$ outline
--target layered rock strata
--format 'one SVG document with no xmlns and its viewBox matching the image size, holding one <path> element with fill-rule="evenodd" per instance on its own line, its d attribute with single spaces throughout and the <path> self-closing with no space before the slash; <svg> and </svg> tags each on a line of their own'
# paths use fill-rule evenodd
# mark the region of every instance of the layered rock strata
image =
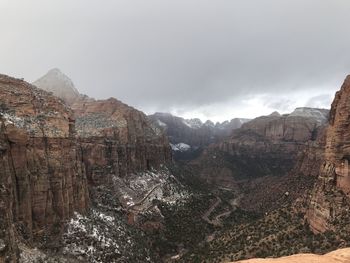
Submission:
<svg viewBox="0 0 350 263">
<path fill-rule="evenodd" d="M 65 101 L 73 110 L 76 122 L 75 128 L 81 144 L 82 154 L 82 158 L 89 180 L 93 185 L 106 184 L 110 184 L 112 179 L 111 175 L 120 177 L 124 177 L 131 173 L 135 173 L 141 171 L 159 168 L 161 164 L 171 162 L 172 158 L 169 144 L 161 129 L 149 120 L 145 114 L 113 98 L 105 100 L 96 100 L 85 95 L 81 95 L 75 88 L 73 83 L 70 79 L 57 69 L 50 71 L 34 83 L 40 88 L 51 92 Z"/>
<path fill-rule="evenodd" d="M 59 99 L 23 81 L 6 76 L 0 74 L 0 166 L 1 196 L 0 209 L 5 212 L 1 218 L 5 223 L 2 227 L 0 239 L 4 239 L 6 244 L 4 250 L 15 256 L 13 242 L 15 235 L 13 225 L 26 240 L 32 240 L 60 230 L 62 221 L 72 216 L 75 210 L 83 214 L 88 207 L 89 201 L 86 174 L 82 161 L 82 153 L 75 137 L 74 120 L 72 111 Z"/>
<path fill-rule="evenodd" d="M 234 131 L 231 137 L 218 144 L 211 145 L 198 159 L 194 160 L 191 164 L 199 170 L 199 174 L 209 182 L 223 186 L 233 185 L 239 181 L 265 176 L 280 176 L 288 174 L 293 168 L 297 162 L 299 154 L 309 147 L 317 138 L 324 128 L 324 125 L 327 120 L 328 111 L 320 109 L 298 108 L 292 114 L 280 115 L 276 113 L 270 115 L 257 118 L 247 123 L 243 124 L 241 128 Z"/>
<path fill-rule="evenodd" d="M 348 212 L 350 201 L 350 176 L 349 171 L 350 149 L 350 134 L 349 130 L 350 120 L 350 75 L 345 80 L 339 92 L 337 92 L 331 108 L 329 125 L 326 132 L 325 147 L 323 162 L 321 166 L 317 169 L 319 177 L 311 195 L 309 207 L 306 214 L 306 218 L 314 232 L 324 232 L 331 229 L 335 230 L 342 222 L 338 222 L 341 217 Z"/>
<path fill-rule="evenodd" d="M 112 174 L 122 178 L 128 175 L 128 174 L 152 169 L 158 169 L 161 165 L 171 161 L 171 154 L 169 144 L 166 138 L 161 131 L 149 121 L 143 113 L 132 108 L 113 98 L 106 100 L 93 100 L 85 98 L 81 98 L 72 105 L 76 118 L 76 127 L 81 143 L 83 151 L 83 160 L 91 182 L 96 183 L 102 180 L 105 175 Z"/>
</svg>

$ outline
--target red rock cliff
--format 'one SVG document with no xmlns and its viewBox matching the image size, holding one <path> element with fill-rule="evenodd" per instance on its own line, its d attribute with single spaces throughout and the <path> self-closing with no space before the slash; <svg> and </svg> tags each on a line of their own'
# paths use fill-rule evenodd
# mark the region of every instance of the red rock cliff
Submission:
<svg viewBox="0 0 350 263">
<path fill-rule="evenodd" d="M 4 239 L 7 246 L 5 250 L 11 251 L 15 248 L 11 246 L 14 237 L 12 225 L 15 224 L 25 239 L 31 240 L 59 230 L 61 221 L 70 218 L 74 211 L 85 212 L 89 203 L 86 174 L 81 161 L 82 157 L 80 148 L 75 137 L 73 113 L 64 104 L 61 100 L 21 80 L 0 75 L 0 188 L 0 211 L 6 211 L 6 216 L 0 218 L 5 223 L 1 225 L 0 240 Z"/>
<path fill-rule="evenodd" d="M 305 150 L 308 146 L 308 141 L 316 139 L 328 117 L 328 111 L 322 109 L 298 108 L 292 114 L 281 115 L 274 113 L 268 116 L 263 116 L 246 123 L 239 129 L 233 131 L 231 137 L 219 143 L 211 145 L 207 149 L 198 159 L 193 161 L 192 164 L 199 169 L 199 174 L 208 181 L 226 187 L 233 185 L 240 180 L 249 180 L 264 176 L 282 176 L 288 174 L 293 168 L 297 162 L 299 153 Z"/>
<path fill-rule="evenodd" d="M 86 166 L 87 172 L 92 183 L 100 183 L 104 181 L 106 175 L 115 175 L 120 177 L 124 177 L 131 173 L 145 170 L 153 168 L 156 169 L 162 164 L 171 161 L 171 154 L 169 144 L 162 131 L 151 123 L 144 114 L 113 98 L 106 100 L 95 100 L 84 97 L 76 101 L 72 105 L 76 118 L 76 128 L 82 144 L 83 154 L 83 159 Z"/>
<path fill-rule="evenodd" d="M 350 161 L 350 133 L 349 129 L 350 121 L 350 75 L 345 80 L 340 91 L 336 95 L 331 108 L 330 117 L 330 123 L 326 132 L 326 141 L 324 155 L 324 161 L 319 171 L 319 176 L 316 184 L 313 190 L 309 206 L 306 217 L 310 225 L 314 232 L 322 232 L 337 227 L 336 221 L 345 210 L 349 208 L 350 186 L 349 161 Z"/>
<path fill-rule="evenodd" d="M 57 69 L 50 71 L 35 83 L 40 88 L 51 92 L 63 99 L 73 109 L 76 120 L 76 130 L 81 143 L 83 155 L 83 160 L 89 180 L 93 185 L 111 183 L 111 175 L 122 177 L 135 172 L 153 168 L 157 169 L 160 165 L 172 160 L 169 144 L 161 129 L 152 123 L 145 114 L 113 98 L 105 100 L 96 100 L 84 95 L 78 94 L 71 80 Z"/>
</svg>

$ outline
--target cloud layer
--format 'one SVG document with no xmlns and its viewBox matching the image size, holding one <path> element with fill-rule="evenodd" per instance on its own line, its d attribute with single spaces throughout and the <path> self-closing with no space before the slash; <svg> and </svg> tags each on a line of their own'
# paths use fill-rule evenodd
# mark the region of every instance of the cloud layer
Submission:
<svg viewBox="0 0 350 263">
<path fill-rule="evenodd" d="M 0 0 L 0 26 L 2 38 L 0 45 L 0 72 L 34 81 L 51 68 L 57 67 L 71 77 L 81 92 L 99 98 L 116 97 L 146 112 L 161 111 L 173 112 L 188 117 L 197 117 L 221 120 L 237 117 L 255 117 L 275 110 L 287 112 L 298 106 L 329 107 L 334 94 L 350 69 L 350 37 L 348 33 L 350 2 L 346 0 L 327 1 L 311 0 L 249 0 L 146 0 L 107 0 L 103 1 L 91 0 L 51 0 Z"/>
</svg>

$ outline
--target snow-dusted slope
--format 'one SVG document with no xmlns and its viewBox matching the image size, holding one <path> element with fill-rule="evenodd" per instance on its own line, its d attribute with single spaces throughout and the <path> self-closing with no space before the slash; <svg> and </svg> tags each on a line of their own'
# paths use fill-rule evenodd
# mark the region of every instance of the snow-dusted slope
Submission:
<svg viewBox="0 0 350 263">
<path fill-rule="evenodd" d="M 170 144 L 171 147 L 173 151 L 177 151 L 184 152 L 191 150 L 191 146 L 187 144 L 183 143 L 180 143 L 176 144 Z"/>
<path fill-rule="evenodd" d="M 299 116 L 297 117 L 313 118 L 319 121 L 320 122 L 324 122 L 328 119 L 329 111 L 330 110 L 313 108 L 303 107 L 299 107 L 301 108 L 297 108 L 288 116 L 292 117 L 295 116 L 293 117 Z"/>
</svg>

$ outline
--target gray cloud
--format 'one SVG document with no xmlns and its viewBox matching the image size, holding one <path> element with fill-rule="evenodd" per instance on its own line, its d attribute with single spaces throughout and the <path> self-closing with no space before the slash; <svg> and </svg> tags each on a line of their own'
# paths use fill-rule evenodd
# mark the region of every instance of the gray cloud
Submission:
<svg viewBox="0 0 350 263">
<path fill-rule="evenodd" d="M 250 0 L 175 0 L 106 0 L 102 2 L 95 0 L 26 0 L 0 0 L 0 27 L 2 38 L 0 45 L 0 72 L 22 77 L 32 82 L 53 67 L 58 67 L 73 79 L 77 87 L 81 92 L 97 98 L 117 97 L 125 102 L 148 112 L 157 111 L 169 111 L 219 120 L 243 114 L 247 118 L 272 110 L 286 111 L 295 106 L 318 105 L 313 98 L 322 95 L 332 97 L 346 75 L 350 70 L 350 37 L 348 33 L 350 1 L 344 0 L 329 1 L 309 0 Z"/>
<path fill-rule="evenodd" d="M 330 106 L 333 99 L 333 97 L 328 94 L 323 94 L 311 98 L 307 101 L 306 106 L 311 107 L 323 108 L 327 108 Z"/>
</svg>

